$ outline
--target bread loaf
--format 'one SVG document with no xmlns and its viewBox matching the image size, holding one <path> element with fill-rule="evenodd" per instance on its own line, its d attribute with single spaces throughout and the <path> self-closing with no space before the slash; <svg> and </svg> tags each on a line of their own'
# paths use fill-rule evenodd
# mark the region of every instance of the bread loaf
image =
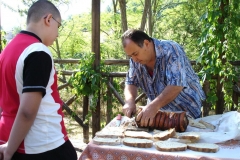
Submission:
<svg viewBox="0 0 240 160">
<path fill-rule="evenodd" d="M 219 146 L 215 144 L 209 143 L 191 143 L 193 144 L 188 144 L 187 147 L 188 149 L 201 152 L 212 152 L 214 153 L 218 151 L 219 150 Z"/>
<path fill-rule="evenodd" d="M 127 146 L 135 147 L 144 148 L 151 148 L 153 144 L 153 141 L 148 139 L 141 139 L 135 138 L 131 138 L 127 137 L 129 138 L 124 138 L 123 140 L 123 144 Z"/>
<path fill-rule="evenodd" d="M 172 152 L 175 151 L 185 151 L 187 149 L 187 145 L 182 143 L 176 142 L 163 141 L 159 141 L 155 143 L 155 148 L 160 151 Z"/>
<path fill-rule="evenodd" d="M 149 125 L 148 123 L 148 128 L 152 129 L 167 130 L 171 128 L 175 128 L 176 132 L 183 132 L 185 131 L 187 127 L 189 122 L 187 116 L 186 117 L 186 112 L 171 112 L 161 111 L 159 110 L 153 120 L 153 124 Z M 137 123 L 138 127 L 143 127 L 138 120 Z M 140 113 L 141 109 L 141 107 L 137 112 L 137 114 Z"/>
</svg>

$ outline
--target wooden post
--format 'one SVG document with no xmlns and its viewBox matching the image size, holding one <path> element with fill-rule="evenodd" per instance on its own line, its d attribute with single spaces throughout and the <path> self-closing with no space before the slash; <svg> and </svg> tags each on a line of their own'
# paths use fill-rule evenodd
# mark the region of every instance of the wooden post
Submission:
<svg viewBox="0 0 240 160">
<path fill-rule="evenodd" d="M 95 71 L 100 72 L 99 70 L 100 62 L 100 0 L 92 0 L 92 52 L 96 53 L 95 54 L 95 61 L 93 66 L 95 70 Z M 92 114 L 92 137 L 94 137 L 96 132 L 100 130 L 100 91 L 98 94 L 98 101 L 94 111 Z M 99 86 L 100 88 L 100 84 L 98 84 Z"/>
<path fill-rule="evenodd" d="M 206 102 L 206 101 L 207 100 L 203 101 L 203 105 L 202 116 L 204 117 L 209 115 L 209 111 L 211 106 L 211 104 Z M 207 95 L 210 91 L 210 84 L 208 80 L 205 80 L 203 86 L 203 90 L 206 96 L 207 96 Z"/>
<path fill-rule="evenodd" d="M 232 100 L 233 101 L 232 104 L 231 109 L 229 110 L 233 111 L 237 110 L 238 104 L 238 98 L 240 95 L 240 87 L 239 89 L 240 85 L 240 78 L 238 78 L 238 81 L 233 83 L 233 87 Z"/>
<path fill-rule="evenodd" d="M 86 117 L 86 116 L 88 113 L 88 109 L 89 103 L 88 105 L 89 100 L 88 96 L 84 96 L 83 99 L 83 122 L 85 121 Z M 83 142 L 85 143 L 89 143 L 89 123 L 85 124 L 88 126 L 84 126 L 83 129 Z"/>
<path fill-rule="evenodd" d="M 111 119 L 112 113 L 112 92 L 110 87 L 108 85 L 107 88 L 107 108 L 106 112 L 107 116 L 106 124 L 107 124 L 111 121 L 112 117 Z M 108 80 L 111 84 L 113 82 L 113 78 L 111 77 L 109 77 Z"/>
</svg>

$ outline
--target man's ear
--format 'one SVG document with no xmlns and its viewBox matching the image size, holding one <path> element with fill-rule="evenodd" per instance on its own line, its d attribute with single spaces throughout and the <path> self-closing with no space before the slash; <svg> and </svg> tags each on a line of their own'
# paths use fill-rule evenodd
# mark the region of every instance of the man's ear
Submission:
<svg viewBox="0 0 240 160">
<path fill-rule="evenodd" d="M 148 47 L 150 42 L 149 41 L 145 39 L 143 42 L 143 44 L 147 47 Z"/>
</svg>

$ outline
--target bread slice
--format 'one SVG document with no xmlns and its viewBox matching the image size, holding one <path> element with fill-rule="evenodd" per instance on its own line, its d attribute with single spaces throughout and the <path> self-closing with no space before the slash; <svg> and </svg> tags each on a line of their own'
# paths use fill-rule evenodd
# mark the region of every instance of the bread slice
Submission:
<svg viewBox="0 0 240 160">
<path fill-rule="evenodd" d="M 188 143 L 192 143 L 190 140 L 184 139 L 170 138 L 168 139 L 167 140 L 167 141 L 172 142 L 176 142 L 188 144 Z"/>
<path fill-rule="evenodd" d="M 155 148 L 160 151 L 170 152 L 177 151 L 185 151 L 187 149 L 187 145 L 182 143 L 176 142 L 163 141 L 159 141 L 155 143 Z"/>
<path fill-rule="evenodd" d="M 178 133 L 176 134 L 176 138 L 180 139 L 184 139 L 189 140 L 193 143 L 194 141 L 194 143 L 198 141 L 199 141 L 200 137 L 200 134 L 196 132 L 185 132 L 183 133 Z"/>
<path fill-rule="evenodd" d="M 120 145 L 121 144 L 120 139 L 116 138 L 106 138 L 98 137 L 94 137 L 92 141 L 94 144 L 101 145 Z"/>
<path fill-rule="evenodd" d="M 190 143 L 192 144 L 188 144 L 187 147 L 188 149 L 201 152 L 212 152 L 214 153 L 218 151 L 219 150 L 219 146 L 215 144 L 211 143 Z"/>
<path fill-rule="evenodd" d="M 206 126 L 204 124 L 200 123 L 193 119 L 189 118 L 188 121 L 189 119 L 189 124 L 190 126 L 202 129 L 206 129 Z"/>
<path fill-rule="evenodd" d="M 123 144 L 127 146 L 142 148 L 151 148 L 153 145 L 153 141 L 148 139 L 131 138 L 130 138 L 128 137 L 123 139 Z"/>
<path fill-rule="evenodd" d="M 129 131 L 142 131 L 149 132 L 149 128 L 135 127 L 137 126 L 128 125 L 130 126 L 127 126 L 126 130 Z"/>
<path fill-rule="evenodd" d="M 157 140 L 166 140 L 175 136 L 176 132 L 175 133 L 175 128 L 171 128 L 171 129 L 160 132 L 153 135 L 153 138 Z"/>
<path fill-rule="evenodd" d="M 137 138 L 148 139 L 152 139 L 152 134 L 151 134 L 147 132 L 141 131 L 125 131 L 124 136 L 125 134 L 125 137 Z"/>
<path fill-rule="evenodd" d="M 123 138 L 124 136 L 124 128 L 118 127 L 109 127 L 105 128 L 102 130 L 95 133 L 95 136 L 105 138 L 119 138 L 117 137 Z"/>
<path fill-rule="evenodd" d="M 206 126 L 206 128 L 208 128 L 212 130 L 214 130 L 216 127 L 213 125 L 209 123 L 202 120 L 201 120 L 198 122 Z"/>
</svg>

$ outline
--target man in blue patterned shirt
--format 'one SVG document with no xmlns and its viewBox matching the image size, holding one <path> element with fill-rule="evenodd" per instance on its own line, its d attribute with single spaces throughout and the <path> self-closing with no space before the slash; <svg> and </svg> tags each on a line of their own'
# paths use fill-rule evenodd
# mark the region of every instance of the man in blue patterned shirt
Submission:
<svg viewBox="0 0 240 160">
<path fill-rule="evenodd" d="M 146 126 L 151 125 L 158 110 L 177 111 L 186 111 L 188 115 L 192 116 L 194 118 L 199 118 L 201 115 L 202 100 L 206 98 L 199 81 L 198 77 L 192 68 L 183 48 L 176 42 L 168 40 L 158 40 L 150 37 L 144 32 L 134 29 L 130 29 L 123 34 L 122 39 L 124 50 L 130 58 L 130 68 L 126 77 L 124 94 L 125 96 L 125 104 L 123 108 L 123 113 L 129 117 L 136 112 L 135 98 L 137 97 L 137 88 L 140 87 L 146 94 L 148 98 L 148 103 L 137 116 L 137 121 L 141 119 L 141 126 Z"/>
</svg>

